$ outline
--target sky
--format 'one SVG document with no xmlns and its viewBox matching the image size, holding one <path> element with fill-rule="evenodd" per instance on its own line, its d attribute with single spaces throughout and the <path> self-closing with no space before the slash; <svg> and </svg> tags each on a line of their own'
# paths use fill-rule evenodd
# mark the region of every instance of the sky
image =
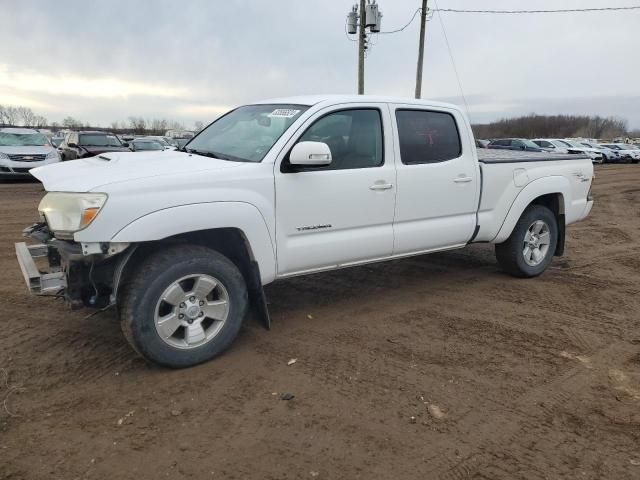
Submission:
<svg viewBox="0 0 640 480">
<path fill-rule="evenodd" d="M 130 115 L 182 121 L 188 127 L 196 121 L 208 122 L 236 105 L 267 98 L 306 94 L 357 93 L 357 43 L 348 39 L 344 27 L 353 0 L 100 0 L 0 0 L 0 105 L 23 105 L 58 123 L 68 115 L 95 125 L 107 126 L 113 121 L 125 121 Z M 527 15 L 435 14 L 427 24 L 422 97 L 455 103 L 467 109 L 473 124 L 535 112 L 541 114 L 587 114 L 626 117 L 631 128 L 640 128 L 640 61 L 638 57 L 640 10 L 622 12 Z M 414 93 L 419 24 L 417 19 L 400 33 L 373 36 L 365 64 L 365 93 L 411 97 Z M 557 9 L 640 5 L 640 0 L 429 0 L 429 7 L 479 9 Z M 379 0 L 383 31 L 395 30 L 408 23 L 421 0 Z"/>
</svg>

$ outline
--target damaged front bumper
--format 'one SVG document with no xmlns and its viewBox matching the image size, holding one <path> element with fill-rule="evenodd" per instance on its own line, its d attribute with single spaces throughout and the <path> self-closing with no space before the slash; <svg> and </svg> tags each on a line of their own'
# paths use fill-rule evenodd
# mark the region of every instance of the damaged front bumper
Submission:
<svg viewBox="0 0 640 480">
<path fill-rule="evenodd" d="M 15 243 L 16 256 L 21 270 L 27 286 L 31 293 L 38 295 L 58 295 L 64 292 L 67 286 L 67 280 L 66 273 L 54 267 L 50 273 L 41 273 L 36 264 L 34 258 L 49 257 L 49 246 L 42 244 L 28 245 L 24 242 Z"/>
<path fill-rule="evenodd" d="M 102 308 L 115 302 L 118 286 L 125 264 L 136 247 L 121 243 L 80 243 L 69 240 L 61 240 L 54 237 L 45 223 L 39 223 L 25 229 L 22 234 L 39 242 L 33 245 L 21 242 L 15 244 L 16 256 L 27 287 L 32 294 L 57 296 L 65 299 L 71 308 L 92 307 Z"/>
</svg>

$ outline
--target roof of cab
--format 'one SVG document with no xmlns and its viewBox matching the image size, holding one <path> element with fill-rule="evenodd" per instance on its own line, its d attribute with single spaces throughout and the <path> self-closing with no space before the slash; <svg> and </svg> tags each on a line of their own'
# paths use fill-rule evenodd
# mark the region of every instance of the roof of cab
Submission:
<svg viewBox="0 0 640 480">
<path fill-rule="evenodd" d="M 447 108 L 460 109 L 459 107 L 453 104 L 428 100 L 403 97 L 384 96 L 362 95 L 342 95 L 328 94 L 323 95 L 295 96 L 269 99 L 253 102 L 255 104 L 294 104 L 311 106 L 321 104 L 329 105 L 347 103 L 361 103 L 365 102 L 386 103 L 394 103 Z"/>
</svg>

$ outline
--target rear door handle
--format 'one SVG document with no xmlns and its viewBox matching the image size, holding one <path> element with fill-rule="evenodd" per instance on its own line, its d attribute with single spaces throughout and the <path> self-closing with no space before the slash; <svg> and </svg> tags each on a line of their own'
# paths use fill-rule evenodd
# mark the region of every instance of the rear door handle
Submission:
<svg viewBox="0 0 640 480">
<path fill-rule="evenodd" d="M 467 183 L 472 181 L 474 179 L 471 177 L 456 177 L 453 181 L 456 183 Z"/>
<path fill-rule="evenodd" d="M 372 190 L 377 191 L 383 190 L 387 190 L 392 189 L 393 185 L 389 183 L 375 183 L 369 187 L 371 191 Z"/>
</svg>

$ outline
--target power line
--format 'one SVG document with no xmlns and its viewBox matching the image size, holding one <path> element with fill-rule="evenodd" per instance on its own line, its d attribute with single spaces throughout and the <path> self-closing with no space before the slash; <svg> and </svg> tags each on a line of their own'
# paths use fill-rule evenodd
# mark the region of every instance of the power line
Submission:
<svg viewBox="0 0 640 480">
<path fill-rule="evenodd" d="M 415 19 L 417 14 L 421 11 L 421 8 L 418 8 L 414 13 L 409 22 L 402 27 L 398 29 L 390 31 L 382 31 L 377 33 L 382 34 L 391 34 L 396 33 L 402 31 L 408 27 L 414 20 Z"/>
<path fill-rule="evenodd" d="M 467 116 L 469 116 L 469 109 L 468 105 L 462 86 L 461 82 L 454 59 L 446 31 L 445 26 L 440 13 L 438 13 L 438 17 L 443 33 L 444 38 L 447 47 L 451 62 L 458 85 L 466 110 Z M 438 7 L 437 0 L 433 0 L 436 6 L 436 11 L 439 12 Z"/>
<path fill-rule="evenodd" d="M 574 13 L 597 12 L 615 11 L 640 10 L 640 5 L 635 6 L 615 7 L 583 8 L 571 9 L 543 10 L 479 10 L 457 9 L 442 9 L 436 8 L 435 11 L 445 13 L 467 13 L 490 14 L 536 14 L 559 13 Z"/>
</svg>

